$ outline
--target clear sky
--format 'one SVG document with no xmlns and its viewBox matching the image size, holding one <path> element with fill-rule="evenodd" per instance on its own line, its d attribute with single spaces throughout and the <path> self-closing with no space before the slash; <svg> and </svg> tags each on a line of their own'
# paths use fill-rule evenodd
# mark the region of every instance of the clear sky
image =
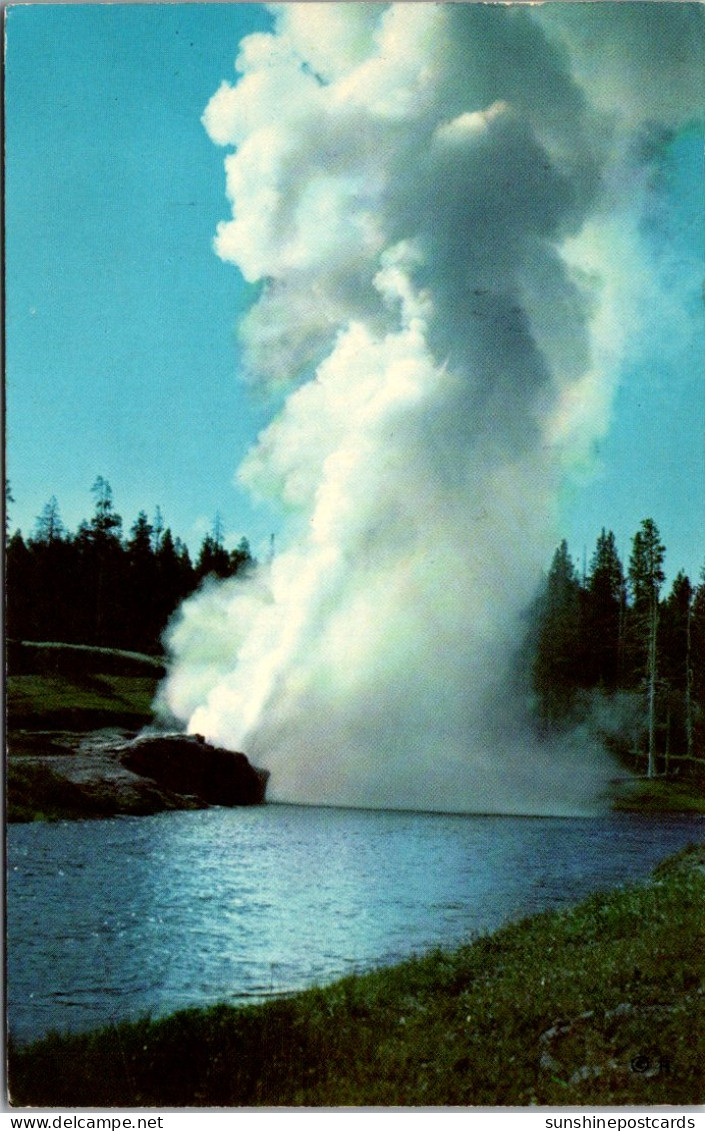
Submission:
<svg viewBox="0 0 705 1131">
<path fill-rule="evenodd" d="M 667 549 L 666 568 L 671 579 L 681 567 L 697 582 L 705 562 L 705 142 L 701 128 L 688 128 L 664 148 L 651 182 L 651 207 L 639 229 L 642 240 L 650 246 L 661 268 L 659 287 L 646 307 L 639 311 L 639 324 L 629 336 L 627 357 L 617 369 L 611 427 L 596 447 L 594 460 L 580 485 L 565 488 L 565 530 L 571 550 L 581 564 L 586 547 L 588 566 L 595 535 L 603 525 L 615 531 L 624 563 L 628 561 L 631 539 L 642 518 L 649 516 L 655 519 Z M 674 290 L 682 297 L 685 317 L 676 315 L 668 299 Z"/>
<path fill-rule="evenodd" d="M 92 511 L 91 486 L 98 474 L 108 479 L 127 529 L 142 507 L 151 515 L 158 504 L 168 525 L 194 550 L 218 511 L 230 536 L 267 537 L 269 519 L 255 518 L 232 481 L 235 468 L 268 416 L 266 406 L 240 386 L 234 330 L 237 310 L 246 300 L 246 289 L 237 270 L 221 262 L 211 248 L 216 226 L 226 213 L 222 151 L 209 140 L 199 118 L 222 78 L 231 75 L 239 38 L 256 27 L 268 27 L 268 14 L 257 5 L 193 5 L 160 6 L 20 6 L 7 13 L 7 469 L 15 498 L 10 521 L 28 534 L 47 499 L 56 494 L 65 523 L 72 528 Z"/>
<path fill-rule="evenodd" d="M 212 143 L 201 124 L 201 114 L 224 78 L 233 81 L 237 43 L 245 33 L 270 27 L 270 15 L 261 6 L 247 4 L 18 6 L 7 18 L 6 342 L 7 464 L 12 487 L 11 526 L 29 534 L 45 502 L 54 494 L 70 529 L 92 512 L 90 487 L 98 474 L 109 479 L 127 530 L 140 510 L 161 507 L 166 522 L 194 551 L 219 511 L 230 544 L 246 534 L 261 554 L 277 517 L 253 506 L 232 478 L 247 449 L 273 414 L 272 405 L 238 379 L 237 315 L 255 295 L 234 266 L 219 259 L 211 247 L 217 223 L 228 218 L 222 150 Z M 682 566 L 695 580 L 705 559 L 705 466 L 704 303 L 696 287 L 687 325 L 659 298 L 703 270 L 703 134 L 693 129 L 680 132 L 661 152 L 640 237 L 663 255 L 662 287 L 617 375 L 610 428 L 581 477 L 564 488 L 562 529 L 576 558 L 590 555 L 601 526 L 614 529 L 626 560 L 632 534 L 646 515 L 655 518 L 667 547 L 669 575 Z"/>
</svg>

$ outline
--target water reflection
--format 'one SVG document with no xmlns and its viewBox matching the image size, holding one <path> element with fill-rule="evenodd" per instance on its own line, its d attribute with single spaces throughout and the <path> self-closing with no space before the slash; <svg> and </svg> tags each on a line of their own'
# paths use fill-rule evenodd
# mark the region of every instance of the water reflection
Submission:
<svg viewBox="0 0 705 1131">
<path fill-rule="evenodd" d="M 8 840 L 8 1010 L 11 1033 L 26 1040 L 53 1028 L 85 1028 L 149 1012 L 156 1016 L 187 1005 L 252 999 L 329 980 L 348 971 L 394 961 L 437 945 L 452 945 L 514 917 L 576 899 L 591 890 L 647 874 L 656 861 L 702 835 L 700 819 L 622 816 L 594 819 L 478 817 L 268 806 L 256 809 L 214 810 L 102 821 L 11 826 Z"/>
</svg>

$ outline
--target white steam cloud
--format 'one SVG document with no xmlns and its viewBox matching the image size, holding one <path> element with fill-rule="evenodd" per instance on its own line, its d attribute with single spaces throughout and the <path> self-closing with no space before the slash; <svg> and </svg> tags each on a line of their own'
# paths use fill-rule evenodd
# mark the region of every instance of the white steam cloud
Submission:
<svg viewBox="0 0 705 1131">
<path fill-rule="evenodd" d="M 634 261 L 649 274 L 636 234 L 640 159 L 631 141 L 658 126 L 671 128 L 703 105 L 693 97 L 703 23 L 698 5 L 549 5 L 539 8 L 453 4 L 307 4 L 275 5 L 275 32 L 248 36 L 239 46 L 236 84 L 223 83 L 205 111 L 204 124 L 214 142 L 233 149 L 225 161 L 232 218 L 217 229 L 216 251 L 262 291 L 240 326 L 248 379 L 291 386 L 282 409 L 260 436 L 237 474 L 254 495 L 279 500 L 289 515 L 283 549 L 253 577 L 210 586 L 184 605 L 168 639 L 173 661 L 161 698 L 163 709 L 212 741 L 237 749 L 272 771 L 270 797 L 304 802 L 506 812 L 571 811 L 589 804 L 609 771 L 598 752 L 541 750 L 532 741 L 508 676 L 521 635 L 520 619 L 555 543 L 558 488 L 571 461 L 583 459 L 608 426 L 616 359 L 623 347 L 623 318 L 637 305 Z M 656 20 L 659 66 L 649 74 L 643 54 Z"/>
</svg>

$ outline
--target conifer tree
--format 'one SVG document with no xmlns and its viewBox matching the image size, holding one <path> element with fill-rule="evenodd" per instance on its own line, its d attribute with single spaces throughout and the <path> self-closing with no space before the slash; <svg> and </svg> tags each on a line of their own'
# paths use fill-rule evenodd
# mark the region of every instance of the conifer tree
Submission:
<svg viewBox="0 0 705 1131">
<path fill-rule="evenodd" d="M 152 525 L 152 547 L 155 554 L 159 551 L 164 533 L 164 523 L 161 509 L 158 505 L 156 508 Z"/>
<path fill-rule="evenodd" d="M 648 753 L 647 776 L 652 779 L 656 772 L 656 751 L 655 747 L 656 719 L 657 644 L 659 610 L 659 593 L 665 577 L 663 566 L 666 547 L 661 543 L 658 529 L 651 517 L 642 521 L 640 529 L 634 536 L 629 566 L 629 577 L 633 598 L 634 621 L 645 658 L 645 668 L 648 708 Z"/>
<path fill-rule="evenodd" d="M 12 492 L 10 480 L 6 478 L 5 485 L 5 541 L 7 545 L 9 539 L 10 517 L 10 504 L 15 502 Z"/>
<path fill-rule="evenodd" d="M 53 495 L 43 509 L 42 514 L 38 517 L 35 529 L 34 541 L 50 544 L 63 538 L 65 534 L 65 529 L 60 514 L 57 498 Z"/>
<path fill-rule="evenodd" d="M 692 707 L 693 741 L 693 754 L 704 758 L 705 766 L 705 567 L 703 567 L 700 583 L 694 592 L 691 610 L 690 637 L 691 701 Z"/>
<path fill-rule="evenodd" d="M 90 521 L 81 523 L 78 534 L 84 589 L 84 601 L 87 619 L 84 630 L 92 644 L 118 646 L 122 643 L 129 628 L 126 621 L 122 599 L 125 591 L 124 551 L 121 538 L 122 518 L 114 511 L 112 490 L 107 480 L 99 475 L 90 489 L 95 501 L 94 514 Z"/>
<path fill-rule="evenodd" d="M 692 662 L 691 658 L 693 587 L 684 572 L 680 571 L 674 580 L 671 590 L 661 609 L 659 637 L 659 671 L 667 686 L 667 748 L 669 752 L 675 741 L 680 750 L 684 748 L 687 756 L 692 757 L 693 743 L 692 686 Z"/>
<path fill-rule="evenodd" d="M 144 511 L 140 511 L 132 527 L 126 549 L 126 573 L 127 587 L 124 597 L 126 604 L 126 615 L 129 620 L 133 646 L 148 650 L 152 647 L 159 628 L 157 621 L 154 599 L 157 581 L 156 558 L 152 549 L 152 527 Z"/>
<path fill-rule="evenodd" d="M 609 690 L 614 690 L 619 682 L 621 663 L 623 625 L 626 597 L 623 567 L 617 551 L 614 533 L 603 527 L 591 562 L 586 599 L 585 633 L 587 638 L 585 644 L 588 656 L 588 673 L 591 684 L 600 684 Z"/>
<path fill-rule="evenodd" d="M 196 573 L 199 580 L 212 574 L 220 578 L 228 577 L 231 573 L 230 557 L 223 544 L 223 526 L 220 514 L 216 514 L 211 533 L 206 535 L 201 546 L 196 565 Z"/>
<path fill-rule="evenodd" d="M 76 588 L 74 550 L 61 517 L 56 497 L 52 496 L 37 518 L 33 535 L 28 542 L 33 561 L 33 636 L 45 639 L 70 641 L 75 630 L 73 610 L 82 597 Z"/>
<path fill-rule="evenodd" d="M 254 565 L 254 559 L 252 555 L 249 540 L 244 536 L 240 541 L 235 549 L 230 552 L 229 559 L 229 572 L 233 575 Z"/>
<path fill-rule="evenodd" d="M 6 634 L 8 639 L 31 639 L 33 635 L 32 615 L 36 605 L 34 598 L 35 589 L 33 571 L 33 557 L 18 528 L 9 539 L 6 552 Z"/>
<path fill-rule="evenodd" d="M 568 551 L 567 541 L 563 540 L 555 553 L 542 595 L 538 603 L 538 627 L 533 674 L 540 718 L 549 729 L 560 723 L 570 709 L 579 680 L 578 661 L 580 646 L 580 623 L 581 589 L 576 569 Z"/>
</svg>

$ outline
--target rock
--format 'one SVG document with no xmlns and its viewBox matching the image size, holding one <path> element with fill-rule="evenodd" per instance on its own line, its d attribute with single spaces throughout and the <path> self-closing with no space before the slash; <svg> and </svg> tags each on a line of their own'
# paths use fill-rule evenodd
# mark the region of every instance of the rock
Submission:
<svg viewBox="0 0 705 1131">
<path fill-rule="evenodd" d="M 549 1053 L 544 1050 L 541 1053 L 539 1060 L 539 1065 L 542 1070 L 553 1073 L 560 1071 L 561 1067 L 560 1063 L 553 1057 Z"/>
<path fill-rule="evenodd" d="M 601 1076 L 608 1070 L 613 1071 L 618 1068 L 617 1062 L 613 1060 L 609 1060 L 605 1065 L 584 1065 L 573 1072 L 568 1082 L 570 1086 L 575 1086 L 589 1080 L 595 1079 Z"/>
<path fill-rule="evenodd" d="M 11 732 L 8 738 L 7 797 L 7 820 L 12 821 L 95 818 L 122 815 L 145 815 L 170 810 L 204 809 L 210 805 L 250 805 L 263 803 L 269 773 L 252 766 L 244 755 L 208 745 L 201 736 L 169 735 L 135 736 L 133 732 L 111 728 L 82 733 L 73 731 Z"/>
<path fill-rule="evenodd" d="M 634 1008 L 633 1004 L 629 1002 L 622 1002 L 612 1009 L 605 1011 L 605 1021 L 609 1021 L 615 1018 L 620 1018 L 633 1012 Z"/>
<path fill-rule="evenodd" d="M 205 808 L 207 804 L 158 787 L 154 781 L 133 773 L 123 766 L 115 753 L 64 753 L 47 756 L 16 756 L 9 759 L 7 777 L 7 820 L 11 822 L 41 819 L 91 819 L 121 815 L 142 816 L 169 810 Z"/>
<path fill-rule="evenodd" d="M 206 804 L 229 806 L 255 805 L 264 803 L 269 772 L 252 766 L 245 754 L 210 745 L 200 735 L 166 734 L 139 737 L 124 745 L 120 754 L 120 762 L 129 771 L 152 780 L 160 788 L 196 799 Z"/>
</svg>

